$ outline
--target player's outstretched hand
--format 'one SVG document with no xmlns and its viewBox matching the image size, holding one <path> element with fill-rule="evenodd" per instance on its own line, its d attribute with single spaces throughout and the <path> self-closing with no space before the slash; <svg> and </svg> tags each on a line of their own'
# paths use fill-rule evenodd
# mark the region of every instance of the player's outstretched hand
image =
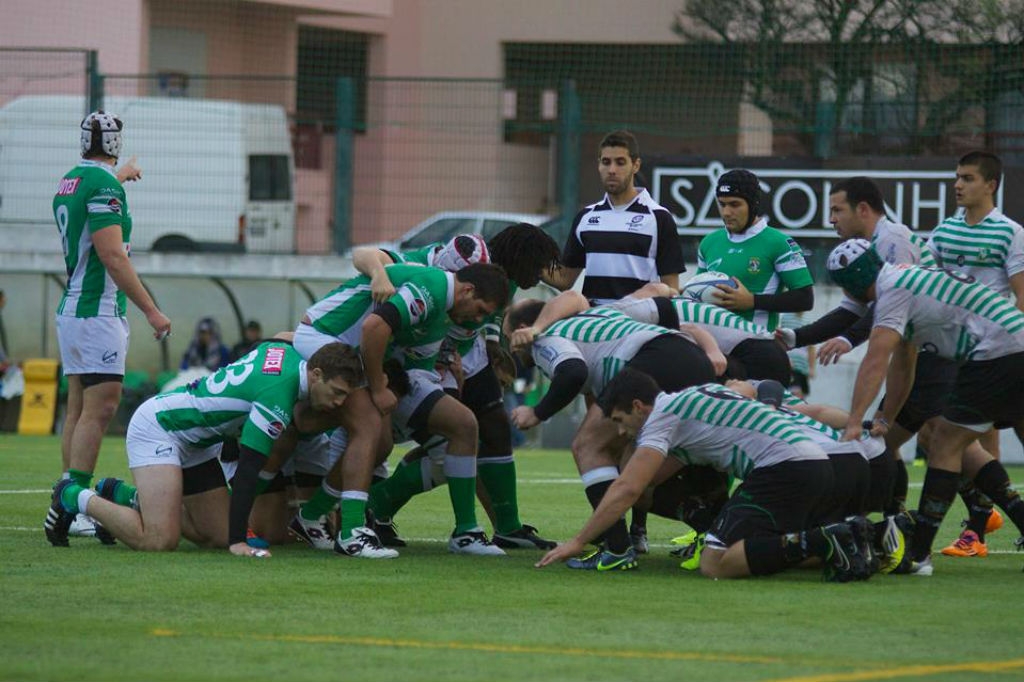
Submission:
<svg viewBox="0 0 1024 682">
<path fill-rule="evenodd" d="M 142 176 L 142 171 L 136 162 L 136 156 L 132 156 L 117 172 L 117 180 L 122 183 L 140 180 Z"/>
<path fill-rule="evenodd" d="M 550 564 L 558 562 L 563 562 L 582 553 L 585 545 L 574 538 L 566 543 L 560 544 L 545 554 L 535 565 L 536 568 L 542 568 Z"/>
<path fill-rule="evenodd" d="M 255 558 L 268 558 L 272 555 L 269 550 L 251 547 L 245 542 L 238 543 L 235 543 L 229 546 L 230 553 L 236 556 L 241 556 Z"/>
<path fill-rule="evenodd" d="M 821 365 L 826 365 L 835 364 L 844 355 L 852 349 L 852 344 L 844 338 L 840 337 L 835 337 L 823 343 L 818 349 L 817 355 L 818 361 Z"/>
</svg>

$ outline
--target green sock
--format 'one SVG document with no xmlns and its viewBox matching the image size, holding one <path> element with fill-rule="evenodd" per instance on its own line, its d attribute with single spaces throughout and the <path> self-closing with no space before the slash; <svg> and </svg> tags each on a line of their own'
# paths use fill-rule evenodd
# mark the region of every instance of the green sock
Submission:
<svg viewBox="0 0 1024 682">
<path fill-rule="evenodd" d="M 90 487 L 93 473 L 74 469 L 68 469 L 68 477 L 75 481 L 76 484 L 84 488 Z"/>
<path fill-rule="evenodd" d="M 475 512 L 476 490 L 476 457 L 471 455 L 460 455 L 446 454 L 444 461 L 444 470 L 448 483 L 449 494 L 456 524 L 455 531 L 456 535 L 479 528 Z"/>
<path fill-rule="evenodd" d="M 353 529 L 365 525 L 365 512 L 367 504 L 367 494 L 359 491 L 345 491 L 342 495 L 340 506 L 341 514 L 341 526 L 340 537 L 345 540 L 351 538 Z"/>
<path fill-rule="evenodd" d="M 495 532 L 504 534 L 519 530 L 522 526 L 518 511 L 516 470 L 515 463 L 511 456 L 499 458 L 479 458 L 478 463 L 478 476 L 491 499 L 491 503 L 495 518 Z"/>
<path fill-rule="evenodd" d="M 124 506 L 135 506 L 133 504 L 137 494 L 137 488 L 122 480 L 116 486 L 114 492 L 114 502 L 119 505 Z"/>
<path fill-rule="evenodd" d="M 300 513 L 302 517 L 307 520 L 315 520 L 329 513 L 338 503 L 342 493 L 330 487 L 325 480 L 321 487 L 317 489 L 309 501 L 300 506 Z"/>
<path fill-rule="evenodd" d="M 61 499 L 62 505 L 69 514 L 79 514 L 78 501 L 79 494 L 86 488 L 76 483 L 66 486 L 62 492 Z"/>
<path fill-rule="evenodd" d="M 421 459 L 410 463 L 401 461 L 391 476 L 386 480 L 376 483 L 371 487 L 369 497 L 369 507 L 377 518 L 390 518 L 414 496 L 423 492 L 425 488 L 422 474 Z"/>
</svg>

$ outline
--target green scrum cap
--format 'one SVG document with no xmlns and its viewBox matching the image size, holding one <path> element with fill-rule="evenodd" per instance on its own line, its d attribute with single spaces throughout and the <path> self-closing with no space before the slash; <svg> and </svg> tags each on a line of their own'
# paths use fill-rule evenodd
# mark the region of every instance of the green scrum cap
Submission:
<svg viewBox="0 0 1024 682">
<path fill-rule="evenodd" d="M 844 241 L 833 249 L 828 258 L 827 267 L 832 281 L 853 297 L 866 301 L 868 289 L 874 284 L 883 262 L 869 241 L 857 238 Z"/>
</svg>

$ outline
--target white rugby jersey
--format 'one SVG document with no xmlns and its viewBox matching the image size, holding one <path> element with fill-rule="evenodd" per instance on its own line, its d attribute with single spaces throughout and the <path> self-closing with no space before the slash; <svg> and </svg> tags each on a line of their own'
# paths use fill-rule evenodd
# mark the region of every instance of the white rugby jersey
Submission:
<svg viewBox="0 0 1024 682">
<path fill-rule="evenodd" d="M 723 354 L 728 354 L 740 343 L 749 339 L 761 339 L 774 340 L 774 335 L 767 328 L 753 323 L 728 310 L 715 305 L 693 301 L 682 297 L 673 297 L 671 301 L 678 315 L 681 324 L 692 323 L 707 331 L 715 340 Z M 635 299 L 628 297 L 608 306 L 625 313 L 635 320 L 653 324 L 658 322 L 659 316 L 654 299 Z"/>
<path fill-rule="evenodd" d="M 718 384 L 710 383 L 685 389 L 676 393 L 662 393 L 656 398 L 653 411 L 637 435 L 637 447 L 647 447 L 690 464 L 708 465 L 742 479 L 755 469 L 792 461 L 825 460 L 828 456 L 797 424 L 771 406 L 744 397 Z"/>
<path fill-rule="evenodd" d="M 928 246 L 939 266 L 971 276 L 1003 296 L 1011 296 L 1009 277 L 1024 270 L 1024 230 L 1019 224 L 1002 214 L 998 209 L 994 209 L 975 225 L 967 225 L 965 218 L 965 211 L 961 209 L 938 225 L 929 237 Z"/>
<path fill-rule="evenodd" d="M 891 221 L 883 215 L 877 223 L 870 243 L 883 262 L 893 264 L 910 264 L 933 268 L 937 263 L 924 238 L 914 233 L 905 225 Z M 840 307 L 863 316 L 869 308 L 866 304 L 844 295 Z"/>
<path fill-rule="evenodd" d="M 913 265 L 883 265 L 876 282 L 876 300 L 873 326 L 893 329 L 922 349 L 952 360 L 988 360 L 1024 351 L 1024 315 L 1005 298 L 983 284 L 967 281 L 962 275 L 939 269 L 925 269 Z"/>
<path fill-rule="evenodd" d="M 641 347 L 649 341 L 666 334 L 686 335 L 655 325 L 635 321 L 622 312 L 608 307 L 598 307 L 560 321 L 552 325 L 534 340 L 532 354 L 536 365 L 548 378 L 552 377 L 558 365 L 571 358 L 581 359 L 587 364 L 588 378 L 582 390 L 598 395 L 612 378 L 634 357 Z"/>
</svg>

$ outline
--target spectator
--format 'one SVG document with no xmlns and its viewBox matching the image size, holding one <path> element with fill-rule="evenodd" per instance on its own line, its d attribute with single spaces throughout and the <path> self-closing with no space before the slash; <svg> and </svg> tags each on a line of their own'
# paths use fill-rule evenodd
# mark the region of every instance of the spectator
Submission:
<svg viewBox="0 0 1024 682">
<path fill-rule="evenodd" d="M 263 334 L 261 324 L 255 320 L 249 320 L 246 324 L 243 333 L 243 338 L 231 348 L 230 361 L 233 362 L 247 354 L 257 346 L 263 338 Z"/>
<path fill-rule="evenodd" d="M 222 343 L 220 333 L 219 325 L 212 317 L 204 317 L 197 323 L 192 341 L 183 356 L 180 368 L 182 370 L 199 367 L 205 368 L 212 372 L 230 363 L 228 348 Z"/>
</svg>

